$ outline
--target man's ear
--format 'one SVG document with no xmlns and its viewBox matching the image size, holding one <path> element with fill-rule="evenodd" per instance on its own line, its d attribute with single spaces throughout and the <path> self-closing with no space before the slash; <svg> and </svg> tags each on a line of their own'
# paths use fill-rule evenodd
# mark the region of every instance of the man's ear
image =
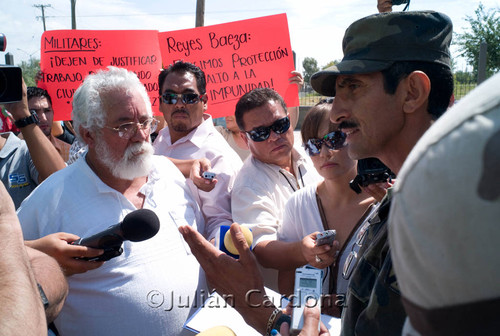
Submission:
<svg viewBox="0 0 500 336">
<path fill-rule="evenodd" d="M 249 141 L 247 137 L 245 132 L 244 131 L 240 131 L 240 136 L 243 140 L 247 146 L 248 148 L 248 141 Z"/>
<path fill-rule="evenodd" d="M 403 105 L 403 111 L 406 113 L 411 113 L 423 107 L 426 109 L 428 102 L 431 86 L 430 79 L 424 72 L 420 71 L 412 71 L 404 81 L 405 88 L 406 92 L 406 96 Z"/>
<path fill-rule="evenodd" d="M 208 98 L 207 94 L 203 94 L 205 95 L 202 95 L 201 100 L 203 103 L 203 109 L 204 113 L 206 111 L 208 106 L 207 107 Z"/>
<path fill-rule="evenodd" d="M 95 145 L 95 134 L 91 133 L 90 131 L 86 129 L 81 126 L 79 126 L 79 132 L 82 137 L 84 142 L 91 148 L 93 148 Z"/>
<path fill-rule="evenodd" d="M 448 108 L 450 108 L 454 105 L 455 101 L 455 96 L 453 92 L 452 95 L 451 95 L 449 103 Z"/>
</svg>

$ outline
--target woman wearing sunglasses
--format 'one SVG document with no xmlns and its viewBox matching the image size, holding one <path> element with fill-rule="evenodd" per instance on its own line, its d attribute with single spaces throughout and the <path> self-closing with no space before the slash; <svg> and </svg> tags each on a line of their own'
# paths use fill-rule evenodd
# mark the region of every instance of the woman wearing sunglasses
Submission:
<svg viewBox="0 0 500 336">
<path fill-rule="evenodd" d="M 351 246 L 354 245 L 365 217 L 370 213 L 374 199 L 364 192 L 357 194 L 349 188 L 349 182 L 354 179 L 357 173 L 357 161 L 350 159 L 344 144 L 345 134 L 337 130 L 337 126 L 330 122 L 329 116 L 333 100 L 329 99 L 319 103 L 310 110 L 303 121 L 301 132 L 303 143 L 317 170 L 324 180 L 316 185 L 309 186 L 294 193 L 289 200 L 286 206 L 283 223 L 278 232 L 278 239 L 284 242 L 300 242 L 300 249 L 296 249 L 310 265 L 324 270 L 323 294 L 339 294 L 333 296 L 330 305 L 324 297 L 323 313 L 339 317 L 342 303 L 342 295 L 346 292 L 347 280 L 342 275 L 344 261 L 351 252 Z M 319 254 L 316 244 L 316 234 L 326 230 L 336 230 L 336 239 L 339 244 L 338 254 L 333 256 L 328 253 Z M 297 265 L 290 264 L 289 270 L 280 270 L 279 277 L 280 292 L 284 294 L 293 294 L 294 274 Z"/>
</svg>

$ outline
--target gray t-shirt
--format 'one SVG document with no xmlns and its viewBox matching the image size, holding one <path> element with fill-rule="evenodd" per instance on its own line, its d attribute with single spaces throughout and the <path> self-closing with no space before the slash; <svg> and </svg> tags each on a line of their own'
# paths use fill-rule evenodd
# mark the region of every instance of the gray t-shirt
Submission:
<svg viewBox="0 0 500 336">
<path fill-rule="evenodd" d="M 24 140 L 19 139 L 15 134 L 9 132 L 0 134 L 0 135 L 8 140 L 0 151 L 0 175 L 1 179 L 13 200 L 16 210 L 25 198 L 38 186 L 38 172 L 33 163 L 27 146 Z"/>
</svg>

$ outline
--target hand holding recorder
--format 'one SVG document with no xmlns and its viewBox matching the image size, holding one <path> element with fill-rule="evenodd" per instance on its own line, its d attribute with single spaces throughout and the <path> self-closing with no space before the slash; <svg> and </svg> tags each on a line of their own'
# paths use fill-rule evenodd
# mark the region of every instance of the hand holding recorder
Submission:
<svg viewBox="0 0 500 336">
<path fill-rule="evenodd" d="M 315 232 L 304 237 L 301 246 L 303 256 L 309 265 L 321 269 L 323 269 L 329 266 L 335 262 L 336 254 L 339 249 L 339 245 L 338 241 L 335 241 L 334 229 L 321 232 Z"/>
</svg>

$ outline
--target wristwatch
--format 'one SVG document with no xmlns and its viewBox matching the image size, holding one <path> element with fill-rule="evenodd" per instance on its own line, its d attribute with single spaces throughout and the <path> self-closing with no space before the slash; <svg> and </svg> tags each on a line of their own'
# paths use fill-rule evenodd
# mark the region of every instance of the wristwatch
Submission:
<svg viewBox="0 0 500 336">
<path fill-rule="evenodd" d="M 30 110 L 31 115 L 29 116 L 15 121 L 15 126 L 20 129 L 34 123 L 37 124 L 39 124 L 39 119 L 37 114 L 34 110 Z"/>
</svg>

